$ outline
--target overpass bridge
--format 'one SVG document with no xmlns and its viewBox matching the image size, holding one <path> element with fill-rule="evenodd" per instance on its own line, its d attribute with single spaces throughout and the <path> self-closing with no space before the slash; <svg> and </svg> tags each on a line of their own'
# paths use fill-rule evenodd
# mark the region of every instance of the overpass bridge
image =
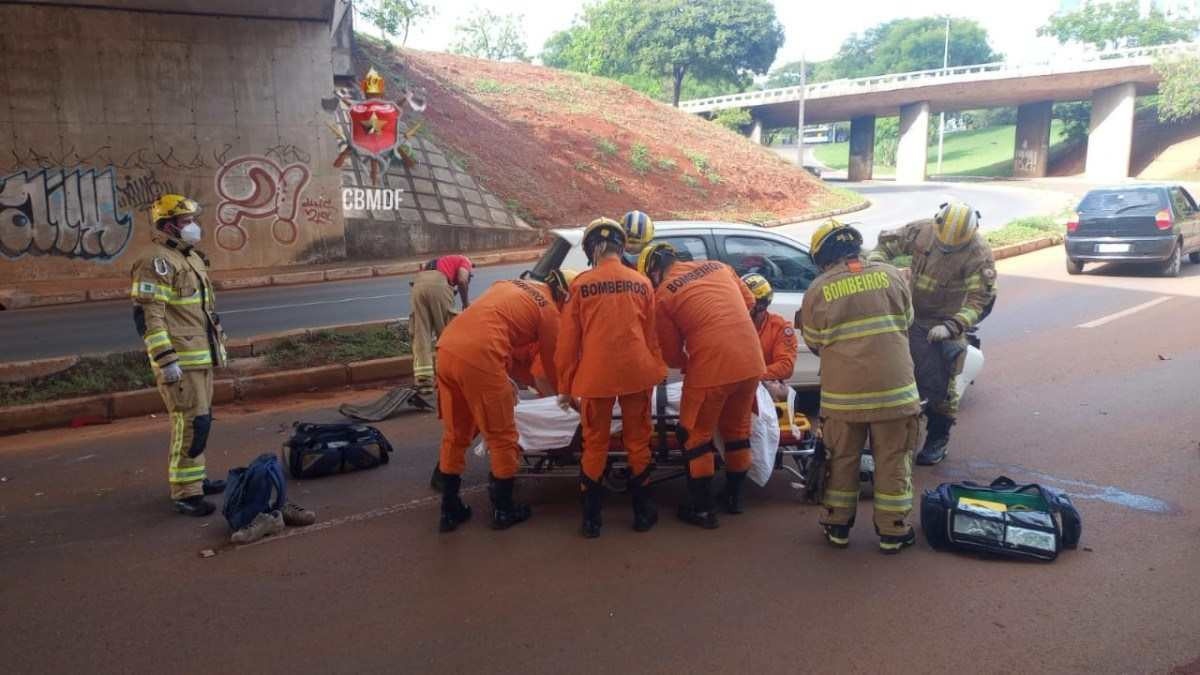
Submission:
<svg viewBox="0 0 1200 675">
<path fill-rule="evenodd" d="M 1034 63 L 1001 62 L 815 83 L 803 88 L 806 124 L 851 121 L 849 179 L 862 181 L 872 177 L 875 117 L 900 116 L 900 139 L 897 154 L 896 179 L 903 182 L 925 181 L 929 117 L 931 113 L 1011 106 L 1018 108 L 1013 174 L 1019 177 L 1045 177 L 1048 165 L 1051 108 L 1054 102 L 1089 100 L 1093 103 L 1086 164 L 1087 178 L 1103 182 L 1128 177 L 1133 133 L 1135 96 L 1156 93 L 1160 77 L 1153 65 L 1161 58 L 1185 54 L 1200 55 L 1200 42 L 1097 52 Z M 762 127 L 775 128 L 797 125 L 801 86 L 754 91 L 680 102 L 680 110 L 701 114 L 732 108 L 748 108 L 755 122 L 753 136 L 760 140 Z"/>
</svg>

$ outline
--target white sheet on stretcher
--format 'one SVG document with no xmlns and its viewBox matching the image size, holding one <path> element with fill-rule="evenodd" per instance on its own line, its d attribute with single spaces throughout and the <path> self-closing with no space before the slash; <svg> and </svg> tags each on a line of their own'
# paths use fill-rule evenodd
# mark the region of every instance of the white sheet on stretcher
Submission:
<svg viewBox="0 0 1200 675">
<path fill-rule="evenodd" d="M 546 451 L 564 448 L 570 444 L 580 420 L 579 415 L 574 411 L 565 412 L 559 408 L 554 397 L 519 401 L 514 412 L 520 447 L 526 451 Z M 765 387 L 759 385 L 757 392 L 757 412 L 752 419 L 751 436 L 752 465 L 748 474 L 749 478 L 760 486 L 765 485 L 773 472 L 775 456 L 780 443 L 780 431 L 774 403 Z M 667 384 L 667 415 L 678 416 L 682 382 Z M 481 438 L 476 448 L 476 455 L 486 456 L 486 444 Z M 788 405 L 789 417 L 793 416 L 795 391 L 790 391 Z M 610 432 L 617 434 L 621 429 L 621 421 L 614 418 Z M 651 405 L 652 415 L 657 409 L 657 387 Z M 724 451 L 723 440 L 718 436 L 714 441 L 720 451 Z M 621 414 L 617 403 L 614 407 L 614 416 Z"/>
</svg>

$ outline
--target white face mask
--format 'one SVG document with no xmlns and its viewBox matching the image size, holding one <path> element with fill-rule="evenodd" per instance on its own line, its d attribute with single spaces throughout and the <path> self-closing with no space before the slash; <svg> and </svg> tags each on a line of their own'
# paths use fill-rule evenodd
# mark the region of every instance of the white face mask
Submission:
<svg viewBox="0 0 1200 675">
<path fill-rule="evenodd" d="M 189 223 L 180 229 L 180 239 L 186 243 L 194 245 L 200 241 L 202 237 L 202 229 L 195 223 Z"/>
</svg>

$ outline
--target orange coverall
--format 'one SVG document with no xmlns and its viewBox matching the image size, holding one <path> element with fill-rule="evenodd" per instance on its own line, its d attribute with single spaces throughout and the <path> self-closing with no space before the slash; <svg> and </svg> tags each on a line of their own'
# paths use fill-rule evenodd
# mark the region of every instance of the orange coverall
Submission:
<svg viewBox="0 0 1200 675">
<path fill-rule="evenodd" d="M 675 262 L 666 273 L 657 290 L 657 327 L 662 353 L 668 365 L 685 371 L 679 422 L 686 432 L 685 455 L 689 460 L 688 471 L 692 478 L 710 477 L 715 473 L 713 437 L 719 430 L 725 442 L 727 469 L 731 472 L 744 472 L 750 468 L 749 434 L 758 383 L 766 369 L 762 350 L 751 348 L 760 342 L 749 312 L 756 302 L 747 287 L 727 264 L 711 261 Z"/>
<path fill-rule="evenodd" d="M 590 481 L 599 482 L 606 466 L 614 401 L 619 400 L 622 418 L 622 438 L 633 474 L 638 477 L 649 467 L 651 429 L 650 392 L 667 374 L 660 352 L 654 318 L 654 293 L 648 279 L 624 265 L 619 257 L 601 259 L 596 267 L 580 274 L 572 283 L 570 298 L 565 307 L 555 358 L 558 365 L 560 392 L 579 398 L 583 441 L 582 472 Z"/>
<path fill-rule="evenodd" d="M 540 344 L 540 356 L 551 384 L 555 387 L 554 349 L 559 328 L 559 311 L 546 285 L 525 281 L 499 281 L 448 325 L 438 343 L 438 406 L 443 428 L 439 467 L 446 474 L 461 475 L 465 469 L 465 452 L 477 433 L 482 433 L 489 447 L 492 473 L 498 479 L 512 478 L 517 472 L 520 453 L 514 416 L 515 394 L 508 378 L 513 363 L 512 355 L 533 342 Z"/>
<path fill-rule="evenodd" d="M 757 329 L 766 365 L 766 371 L 762 379 L 786 381 L 792 377 L 798 352 L 798 338 L 790 322 L 776 314 L 767 312 L 763 324 Z"/>
</svg>

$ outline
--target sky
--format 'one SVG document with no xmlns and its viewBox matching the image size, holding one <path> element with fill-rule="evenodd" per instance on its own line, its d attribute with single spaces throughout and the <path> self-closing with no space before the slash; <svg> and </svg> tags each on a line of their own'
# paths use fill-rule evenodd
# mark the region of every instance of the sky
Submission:
<svg viewBox="0 0 1200 675">
<path fill-rule="evenodd" d="M 1058 46 L 1052 39 L 1036 37 L 1036 31 L 1060 5 L 1060 0 L 843 0 L 839 2 L 819 2 L 815 0 L 774 0 L 777 15 L 785 30 L 785 43 L 777 55 L 776 65 L 798 60 L 802 54 L 809 60 L 823 60 L 833 56 L 846 37 L 891 19 L 947 14 L 977 20 L 989 30 L 993 47 L 1012 61 L 1034 61 L 1048 59 Z M 521 14 L 530 55 L 536 56 L 552 33 L 567 28 L 582 10 L 586 0 L 523 1 L 519 0 L 441 0 L 436 2 L 436 15 L 414 26 L 408 40 L 408 46 L 423 50 L 445 51 L 454 39 L 454 26 L 482 6 L 500 14 Z M 376 32 L 359 19 L 357 29 Z"/>
</svg>

